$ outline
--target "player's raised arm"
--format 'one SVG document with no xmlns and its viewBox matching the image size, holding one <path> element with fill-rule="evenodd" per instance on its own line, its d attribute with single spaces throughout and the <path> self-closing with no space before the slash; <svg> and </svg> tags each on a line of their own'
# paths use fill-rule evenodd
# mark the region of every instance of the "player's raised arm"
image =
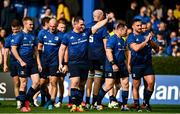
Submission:
<svg viewBox="0 0 180 114">
<path fill-rule="evenodd" d="M 111 19 L 112 16 L 109 14 L 107 14 L 105 19 L 96 23 L 95 25 L 91 27 L 91 30 L 92 34 L 96 33 L 97 30 L 103 26 L 107 24 L 105 23 L 107 23 L 109 19 Z"/>
</svg>

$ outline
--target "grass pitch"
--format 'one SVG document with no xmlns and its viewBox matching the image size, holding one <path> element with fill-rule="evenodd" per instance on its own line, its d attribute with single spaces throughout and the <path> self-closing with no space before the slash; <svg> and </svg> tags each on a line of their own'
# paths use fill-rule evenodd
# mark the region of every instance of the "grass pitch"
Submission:
<svg viewBox="0 0 180 114">
<path fill-rule="evenodd" d="M 180 105 L 152 105 L 152 109 L 153 111 L 148 114 L 164 114 L 162 113 L 171 114 L 180 114 Z M 69 110 L 69 108 L 65 105 L 64 105 L 60 108 L 54 108 L 53 110 L 49 110 L 45 109 L 42 107 L 32 107 L 32 111 L 29 113 L 27 114 L 36 114 L 53 113 L 59 113 L 57 114 L 66 113 L 70 113 Z M 119 107 L 119 109 L 110 109 L 106 107 L 105 107 L 103 111 L 91 110 L 83 112 L 85 114 L 93 113 L 102 114 L 118 114 L 122 113 L 129 114 L 146 114 L 148 113 L 144 110 L 142 110 L 144 111 L 139 113 L 134 110 L 132 110 L 128 112 L 122 112 Z M 16 109 L 16 102 L 14 101 L 0 101 L 1 105 L 0 106 L 0 113 L 21 113 L 20 111 Z M 81 113 L 75 112 L 75 114 L 79 114 Z"/>
</svg>

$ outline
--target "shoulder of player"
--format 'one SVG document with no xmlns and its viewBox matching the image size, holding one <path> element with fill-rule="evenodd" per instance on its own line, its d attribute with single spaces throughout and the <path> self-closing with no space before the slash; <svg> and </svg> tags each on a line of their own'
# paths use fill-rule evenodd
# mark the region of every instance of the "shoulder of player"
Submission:
<svg viewBox="0 0 180 114">
<path fill-rule="evenodd" d="M 130 33 L 127 38 L 127 40 L 134 39 L 136 35 L 134 33 Z"/>
<path fill-rule="evenodd" d="M 69 31 L 65 33 L 64 32 L 63 37 L 65 37 L 67 38 L 73 35 L 73 31 Z"/>
<path fill-rule="evenodd" d="M 12 34 L 8 35 L 5 39 L 5 41 L 10 40 L 12 38 Z"/>
<path fill-rule="evenodd" d="M 18 33 L 13 37 L 16 38 L 23 38 L 24 37 L 24 33 L 22 31 Z"/>
<path fill-rule="evenodd" d="M 58 36 L 62 36 L 66 33 L 59 31 L 58 31 L 57 34 Z"/>
<path fill-rule="evenodd" d="M 134 33 L 131 33 L 127 36 L 130 37 L 134 37 Z"/>
<path fill-rule="evenodd" d="M 86 28 L 90 28 L 96 24 L 95 22 L 91 22 L 87 24 L 86 23 Z"/>
<path fill-rule="evenodd" d="M 38 33 L 38 34 L 42 34 L 48 31 L 44 29 L 41 29 Z"/>
<path fill-rule="evenodd" d="M 116 35 L 115 34 L 111 36 L 109 36 L 109 40 L 110 38 L 111 40 L 116 38 Z"/>
<path fill-rule="evenodd" d="M 115 42 L 117 38 L 115 37 L 117 36 L 113 35 L 108 38 L 108 42 Z"/>
</svg>

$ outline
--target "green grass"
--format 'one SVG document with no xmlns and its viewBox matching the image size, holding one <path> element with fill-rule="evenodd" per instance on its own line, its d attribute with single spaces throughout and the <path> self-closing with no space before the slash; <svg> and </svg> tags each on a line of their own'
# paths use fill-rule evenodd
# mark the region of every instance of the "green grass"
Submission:
<svg viewBox="0 0 180 114">
<path fill-rule="evenodd" d="M 162 113 L 171 114 L 180 114 L 180 105 L 154 105 L 152 106 L 153 112 L 150 113 L 152 114 L 164 114 Z M 14 101 L 0 101 L 1 102 L 0 109 L 0 113 L 20 113 L 20 111 L 16 109 L 16 102 Z M 60 108 L 55 108 L 55 109 L 51 111 L 43 108 L 44 107 L 32 107 L 32 111 L 29 114 L 47 113 L 69 113 L 69 109 L 64 105 Z M 109 109 L 105 107 L 106 108 L 102 111 L 92 110 L 84 112 L 82 112 L 86 114 L 90 113 L 107 114 L 112 114 L 110 113 L 117 114 L 123 113 L 127 114 L 140 114 L 135 111 L 133 110 L 132 110 L 129 112 L 121 112 L 120 109 Z M 139 113 L 141 114 L 145 114 L 146 112 L 144 109 L 142 113 Z M 76 112 L 75 114 L 80 114 Z"/>
</svg>

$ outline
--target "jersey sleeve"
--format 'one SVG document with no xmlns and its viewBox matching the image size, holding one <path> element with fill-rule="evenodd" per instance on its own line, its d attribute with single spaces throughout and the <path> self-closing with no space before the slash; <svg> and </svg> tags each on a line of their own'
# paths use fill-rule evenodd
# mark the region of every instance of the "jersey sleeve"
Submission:
<svg viewBox="0 0 180 114">
<path fill-rule="evenodd" d="M 113 37 L 110 37 L 107 41 L 106 48 L 109 49 L 113 49 L 115 45 L 115 42 Z"/>
<path fill-rule="evenodd" d="M 135 39 L 133 38 L 133 34 L 130 34 L 127 39 L 126 43 L 128 46 L 128 48 L 130 48 L 130 44 L 135 42 Z"/>
<path fill-rule="evenodd" d="M 44 43 L 43 38 L 43 34 L 41 30 L 38 34 L 38 38 L 37 39 L 38 43 Z"/>
<path fill-rule="evenodd" d="M 62 44 L 66 45 L 67 47 L 69 43 L 69 35 L 67 34 L 65 34 L 62 39 Z"/>
<path fill-rule="evenodd" d="M 5 40 L 4 48 L 10 48 L 11 47 L 10 42 L 10 36 L 8 36 Z"/>
<path fill-rule="evenodd" d="M 102 38 L 106 38 L 107 39 L 108 34 L 107 29 L 105 26 L 102 31 Z"/>
<path fill-rule="evenodd" d="M 92 34 L 91 28 L 87 28 L 83 31 L 89 36 Z"/>
<path fill-rule="evenodd" d="M 23 39 L 23 34 L 22 33 L 18 33 L 14 38 L 14 42 L 12 42 L 12 46 L 15 46 L 20 45 Z"/>
<path fill-rule="evenodd" d="M 59 33 L 59 39 L 60 45 L 63 40 L 64 38 L 64 33 Z"/>
<path fill-rule="evenodd" d="M 34 44 L 34 46 L 38 46 L 38 37 L 35 37 Z"/>
</svg>

